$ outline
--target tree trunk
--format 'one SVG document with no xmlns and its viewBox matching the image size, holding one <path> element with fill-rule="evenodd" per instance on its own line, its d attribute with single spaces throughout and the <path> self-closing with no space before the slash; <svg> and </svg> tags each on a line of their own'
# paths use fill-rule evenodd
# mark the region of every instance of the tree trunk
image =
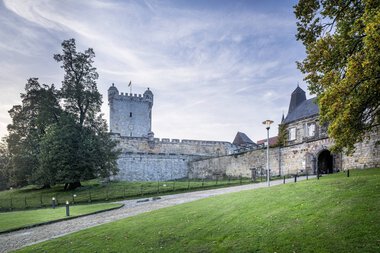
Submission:
<svg viewBox="0 0 380 253">
<path fill-rule="evenodd" d="M 81 187 L 81 185 L 80 181 L 75 181 L 77 182 L 65 183 L 64 189 L 65 191 L 68 190 L 66 191 L 77 189 L 75 188 Z"/>
<path fill-rule="evenodd" d="M 50 189 L 51 188 L 50 184 L 44 184 L 41 189 Z"/>
</svg>

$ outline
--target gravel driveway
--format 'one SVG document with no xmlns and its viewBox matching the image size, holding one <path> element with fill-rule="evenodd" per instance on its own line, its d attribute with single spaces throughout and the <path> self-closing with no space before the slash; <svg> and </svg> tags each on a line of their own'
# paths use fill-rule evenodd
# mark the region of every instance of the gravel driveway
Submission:
<svg viewBox="0 0 380 253">
<path fill-rule="evenodd" d="M 266 187 L 266 182 L 261 183 L 245 185 L 216 189 L 162 196 L 161 199 L 155 200 L 150 199 L 146 202 L 138 202 L 138 200 L 128 200 L 117 202 L 125 204 L 122 208 L 101 213 L 90 215 L 69 220 L 21 230 L 0 235 L 0 252 L 6 252 L 20 248 L 29 245 L 44 241 L 88 228 L 118 220 L 146 212 L 193 201 L 213 196 L 230 193 Z M 278 185 L 283 183 L 283 180 L 271 181 L 271 185 Z M 304 177 L 298 177 L 299 181 L 307 179 Z M 294 179 L 287 179 L 287 182 L 294 182 Z M 311 178 L 315 176 L 308 176 Z"/>
</svg>

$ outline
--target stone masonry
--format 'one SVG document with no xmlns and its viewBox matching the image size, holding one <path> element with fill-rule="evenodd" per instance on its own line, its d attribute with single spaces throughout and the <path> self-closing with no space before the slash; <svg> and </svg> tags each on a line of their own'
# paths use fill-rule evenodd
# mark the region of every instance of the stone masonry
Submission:
<svg viewBox="0 0 380 253">
<path fill-rule="evenodd" d="M 211 141 L 170 139 L 166 138 L 154 138 L 154 134 L 151 130 L 151 120 L 153 100 L 153 94 L 149 89 L 142 95 L 125 95 L 119 92 L 113 84 L 108 91 L 108 96 L 110 108 L 110 131 L 113 139 L 119 143 L 118 148 L 122 149 L 118 161 L 119 173 L 112 178 L 116 180 L 141 181 L 146 181 L 169 180 L 188 177 L 188 167 L 190 162 L 202 159 L 230 154 L 233 150 L 233 146 L 230 142 Z"/>
<path fill-rule="evenodd" d="M 213 178 L 225 176 L 232 177 L 252 177 L 252 171 L 266 173 L 266 147 L 255 145 L 241 147 L 227 142 L 213 141 L 166 139 L 155 138 L 151 128 L 153 98 L 153 94 L 148 88 L 143 95 L 121 94 L 113 84 L 108 91 L 108 96 L 110 108 L 110 131 L 113 138 L 118 141 L 121 154 L 118 160 L 119 172 L 113 179 L 117 180 L 144 181 L 170 180 L 187 177 L 194 178 Z M 301 88 L 297 87 L 292 94 L 288 114 L 281 124 L 285 124 L 288 137 L 287 144 L 283 147 L 270 148 L 270 173 L 274 175 L 297 174 L 314 174 L 317 170 L 321 173 L 329 173 L 354 168 L 380 167 L 380 128 L 369 134 L 370 138 L 356 145 L 356 151 L 351 157 L 343 154 L 334 154 L 329 151 L 332 144 L 326 133 L 327 126 L 320 126 L 318 118 L 319 110 L 313 99 L 306 100 L 305 92 Z"/>
</svg>

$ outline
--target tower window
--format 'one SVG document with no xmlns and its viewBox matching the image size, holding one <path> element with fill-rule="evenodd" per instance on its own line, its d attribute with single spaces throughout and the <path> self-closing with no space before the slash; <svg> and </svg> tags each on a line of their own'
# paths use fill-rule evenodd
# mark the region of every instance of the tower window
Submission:
<svg viewBox="0 0 380 253">
<path fill-rule="evenodd" d="M 129 116 L 132 117 L 132 113 L 131 111 Z"/>
</svg>

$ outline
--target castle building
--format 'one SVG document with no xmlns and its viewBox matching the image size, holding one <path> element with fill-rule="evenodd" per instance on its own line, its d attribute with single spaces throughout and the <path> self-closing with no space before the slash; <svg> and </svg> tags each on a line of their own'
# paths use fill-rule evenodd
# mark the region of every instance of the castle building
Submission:
<svg viewBox="0 0 380 253">
<path fill-rule="evenodd" d="M 118 160 L 119 173 L 113 178 L 117 180 L 138 181 L 146 181 L 169 180 L 188 177 L 189 165 L 193 161 L 231 154 L 234 146 L 229 142 L 194 140 L 184 140 L 164 138 L 154 138 L 154 134 L 152 131 L 152 112 L 154 95 L 149 88 L 142 94 L 128 94 L 120 93 L 113 83 L 108 90 L 108 98 L 110 110 L 110 132 L 113 138 L 117 141 L 122 152 Z"/>
<path fill-rule="evenodd" d="M 264 143 L 255 144 L 245 133 L 238 132 L 233 143 L 216 141 L 190 140 L 183 140 L 163 138 L 154 138 L 152 127 L 153 92 L 148 88 L 143 94 L 136 95 L 119 93 L 118 89 L 113 84 L 108 91 L 108 98 L 110 109 L 110 132 L 113 138 L 117 141 L 122 152 L 118 159 L 119 174 L 114 177 L 115 180 L 144 181 L 170 180 L 187 177 L 192 178 L 239 177 L 251 177 L 256 172 L 265 173 L 266 155 L 266 149 Z M 278 145 L 270 148 L 270 173 L 274 175 L 297 174 L 312 174 L 318 171 L 322 175 L 352 168 L 380 167 L 380 138 L 379 129 L 369 133 L 370 138 L 356 145 L 356 152 L 351 156 L 347 156 L 342 153 L 334 154 L 329 150 L 333 143 L 327 134 L 327 125 L 319 125 L 319 109 L 315 98 L 307 99 L 305 92 L 298 86 L 291 94 L 288 113 L 283 119 L 280 125 L 284 127 L 287 135 L 285 145 Z"/>
</svg>

